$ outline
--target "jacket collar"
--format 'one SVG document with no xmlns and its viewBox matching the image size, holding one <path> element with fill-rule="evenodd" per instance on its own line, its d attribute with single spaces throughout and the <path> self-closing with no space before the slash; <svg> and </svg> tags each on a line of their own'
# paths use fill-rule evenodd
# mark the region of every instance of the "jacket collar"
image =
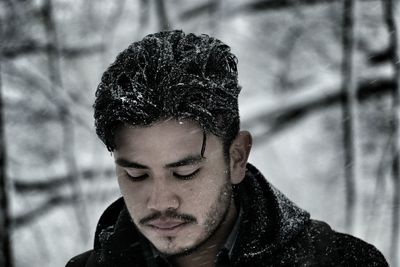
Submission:
<svg viewBox="0 0 400 267">
<path fill-rule="evenodd" d="M 300 233 L 308 222 L 310 217 L 308 212 L 303 210 L 298 207 L 278 190 L 269 183 L 267 181 L 257 168 L 250 164 L 248 164 L 245 178 L 239 186 L 237 190 L 244 208 L 243 218 L 240 227 L 237 241 L 233 250 L 234 262 L 246 262 L 270 256 L 275 251 L 287 243 Z"/>
<path fill-rule="evenodd" d="M 242 206 L 242 214 L 236 239 L 231 249 L 232 263 L 237 264 L 259 260 L 270 255 L 301 232 L 309 220 L 309 214 L 298 207 L 270 184 L 266 180 L 260 172 L 252 165 L 248 163 L 245 180 L 234 188 L 235 194 Z M 96 230 L 94 248 L 96 260 L 100 266 L 144 266 L 153 255 L 149 243 L 139 232 L 130 217 L 122 197 L 108 207 L 101 217 Z"/>
</svg>

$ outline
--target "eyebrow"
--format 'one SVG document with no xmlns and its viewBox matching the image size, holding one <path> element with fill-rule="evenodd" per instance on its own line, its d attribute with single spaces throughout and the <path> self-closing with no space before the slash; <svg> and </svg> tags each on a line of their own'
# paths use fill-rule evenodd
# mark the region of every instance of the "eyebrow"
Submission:
<svg viewBox="0 0 400 267">
<path fill-rule="evenodd" d="M 128 160 L 121 158 L 119 158 L 115 160 L 115 162 L 116 164 L 122 167 L 130 168 L 143 169 L 150 169 L 146 166 L 135 162 L 129 161 Z"/>
<path fill-rule="evenodd" d="M 173 168 L 185 166 L 194 165 L 202 162 L 206 159 L 200 155 L 190 155 L 178 161 L 166 164 L 164 168 Z M 122 158 L 115 159 L 115 163 L 122 167 L 130 168 L 143 169 L 150 169 L 149 167 L 136 162 L 130 161 L 127 160 Z"/>
</svg>

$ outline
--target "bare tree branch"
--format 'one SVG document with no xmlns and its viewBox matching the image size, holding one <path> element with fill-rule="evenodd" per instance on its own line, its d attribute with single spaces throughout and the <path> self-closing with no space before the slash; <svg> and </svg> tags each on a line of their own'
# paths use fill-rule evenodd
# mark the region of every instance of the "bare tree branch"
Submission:
<svg viewBox="0 0 400 267">
<path fill-rule="evenodd" d="M 243 121 L 243 128 L 250 129 L 252 125 L 264 125 L 264 130 L 255 134 L 254 138 L 255 142 L 259 142 L 264 141 L 285 129 L 292 126 L 308 115 L 328 108 L 337 105 L 339 105 L 344 97 L 344 95 L 341 89 L 327 90 L 320 90 L 313 95 L 301 96 L 304 94 L 295 95 L 285 100 L 285 103 L 277 103 L 276 106 L 269 108 L 261 113 L 249 118 L 245 121 Z M 366 80 L 358 84 L 357 97 L 358 101 L 362 101 L 374 97 L 382 96 L 389 93 L 393 90 L 394 82 L 390 79 L 383 79 L 379 80 Z"/>
<path fill-rule="evenodd" d="M 315 5 L 328 4 L 336 2 L 335 0 L 299 0 L 293 1 L 295 0 L 261 0 L 259 1 L 255 1 L 248 3 L 240 5 L 233 9 L 231 15 L 235 15 L 239 13 L 247 13 L 262 12 L 270 10 L 274 10 L 283 9 L 297 5 L 306 6 L 311 6 Z"/>
<path fill-rule="evenodd" d="M 377 65 L 381 64 L 388 63 L 390 62 L 393 56 L 392 54 L 393 50 L 389 47 L 384 49 L 383 50 L 370 52 L 370 54 L 368 57 L 368 63 L 371 65 Z"/>
<path fill-rule="evenodd" d="M 27 112 L 33 117 L 36 123 L 47 122 L 60 122 L 59 112 L 53 110 L 57 110 L 61 107 L 68 106 L 75 111 L 78 110 L 85 112 L 91 112 L 89 103 L 82 103 L 82 101 L 73 100 L 69 94 L 64 90 L 57 88 L 57 94 L 50 92 L 51 87 L 55 88 L 49 81 L 47 77 L 45 77 L 40 73 L 35 73 L 31 68 L 17 68 L 10 61 L 6 67 L 2 69 L 2 74 L 8 75 L 11 81 L 22 90 L 31 90 L 34 91 L 45 98 L 51 106 L 44 105 L 40 106 L 32 105 L 30 99 L 25 98 L 20 100 L 12 99 L 7 99 L 6 105 L 12 110 Z M 92 125 L 85 121 L 82 113 L 72 112 L 64 115 L 70 120 L 70 122 L 80 126 L 88 132 L 93 133 Z M 31 92 L 27 91 L 24 93 L 28 96 Z"/>
<path fill-rule="evenodd" d="M 85 103 L 81 103 L 81 101 L 72 100 L 71 96 L 61 88 L 57 88 L 58 94 L 53 93 L 49 90 L 52 86 L 53 90 L 56 85 L 52 85 L 48 80 L 48 79 L 39 73 L 34 73 L 30 68 L 17 68 L 12 64 L 7 64 L 7 68 L 3 68 L 1 73 L 6 74 L 15 80 L 15 84 L 20 85 L 23 90 L 29 88 L 29 90 L 34 90 L 42 95 L 54 108 L 58 109 L 67 106 L 74 108 L 80 108 L 87 112 L 91 112 L 90 105 Z M 45 107 L 26 106 L 24 110 L 34 113 L 36 112 L 39 116 L 35 117 L 39 120 L 59 120 L 59 115 L 56 113 L 48 114 Z M 93 131 L 91 125 L 85 122 L 80 115 L 74 114 L 65 114 L 69 116 L 70 120 L 82 126 L 87 130 L 91 132 Z M 12 107 L 24 107 L 25 103 L 14 100 L 8 100 L 6 104 Z"/>
<path fill-rule="evenodd" d="M 291 7 L 297 5 L 306 6 L 310 6 L 326 4 L 338 3 L 340 0 L 258 0 L 250 2 L 244 4 L 233 6 L 228 10 L 226 12 L 227 16 L 235 16 L 241 14 L 260 12 L 274 11 Z M 207 13 L 212 9 L 215 4 L 213 0 L 211 0 L 200 4 L 185 11 L 180 14 L 180 19 L 184 21 L 187 20 L 202 16 Z M 377 1 L 375 0 L 362 0 L 365 1 Z"/>
<path fill-rule="evenodd" d="M 71 178 L 72 174 L 67 175 L 55 177 L 37 178 L 30 177 L 29 181 L 25 179 L 14 177 L 11 179 L 16 191 L 21 194 L 29 192 L 50 192 L 58 189 L 71 182 Z M 87 181 L 91 181 L 100 177 L 114 177 L 114 170 L 112 169 L 99 170 L 91 169 L 87 169 L 82 171 L 81 172 L 82 178 Z"/>
<path fill-rule="evenodd" d="M 54 50 L 51 44 L 42 44 L 32 40 L 28 40 L 24 42 L 11 47 L 4 47 L 1 52 L 4 59 L 13 59 L 29 55 L 35 55 L 45 53 L 50 50 Z M 64 47 L 60 49 L 60 53 L 63 57 L 70 58 L 89 56 L 104 51 L 104 44 L 94 44 L 90 45 L 71 47 Z"/>
<path fill-rule="evenodd" d="M 50 197 L 43 203 L 38 207 L 27 212 L 21 215 L 17 215 L 16 217 L 12 218 L 13 224 L 12 223 L 13 229 L 18 229 L 22 227 L 26 226 L 30 224 L 34 221 L 40 219 L 44 215 L 54 209 L 64 205 L 73 205 L 77 204 L 80 200 L 79 201 L 79 196 L 75 195 L 63 195 L 57 194 L 59 195 L 54 195 Z M 87 194 L 87 199 L 91 201 L 102 200 L 118 194 L 118 188 L 114 188 L 103 192 L 95 191 Z"/>
</svg>

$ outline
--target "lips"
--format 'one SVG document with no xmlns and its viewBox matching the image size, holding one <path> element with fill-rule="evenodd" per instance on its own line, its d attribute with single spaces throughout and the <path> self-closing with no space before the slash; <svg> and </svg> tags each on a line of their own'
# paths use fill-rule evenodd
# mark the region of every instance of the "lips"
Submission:
<svg viewBox="0 0 400 267">
<path fill-rule="evenodd" d="M 157 236 L 162 237 L 169 237 L 178 236 L 180 231 L 184 229 L 189 223 L 185 221 L 180 220 L 168 219 L 170 218 L 166 219 L 157 219 L 152 221 L 147 224 L 150 228 Z"/>
<path fill-rule="evenodd" d="M 160 230 L 172 230 L 176 228 L 185 224 L 186 223 L 182 221 L 170 220 L 163 220 L 157 219 L 159 220 L 155 220 L 148 224 L 151 226 Z"/>
</svg>

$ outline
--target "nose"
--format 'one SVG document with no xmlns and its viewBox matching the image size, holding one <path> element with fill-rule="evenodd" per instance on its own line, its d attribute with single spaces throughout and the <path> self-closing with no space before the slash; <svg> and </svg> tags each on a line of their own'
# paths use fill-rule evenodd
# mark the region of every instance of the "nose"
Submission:
<svg viewBox="0 0 400 267">
<path fill-rule="evenodd" d="M 175 192 L 174 191 L 171 185 L 167 185 L 165 181 L 158 181 L 153 184 L 147 203 L 147 207 L 152 210 L 157 211 L 165 211 L 169 209 L 178 209 L 180 204 L 180 202 L 179 198 Z"/>
</svg>

